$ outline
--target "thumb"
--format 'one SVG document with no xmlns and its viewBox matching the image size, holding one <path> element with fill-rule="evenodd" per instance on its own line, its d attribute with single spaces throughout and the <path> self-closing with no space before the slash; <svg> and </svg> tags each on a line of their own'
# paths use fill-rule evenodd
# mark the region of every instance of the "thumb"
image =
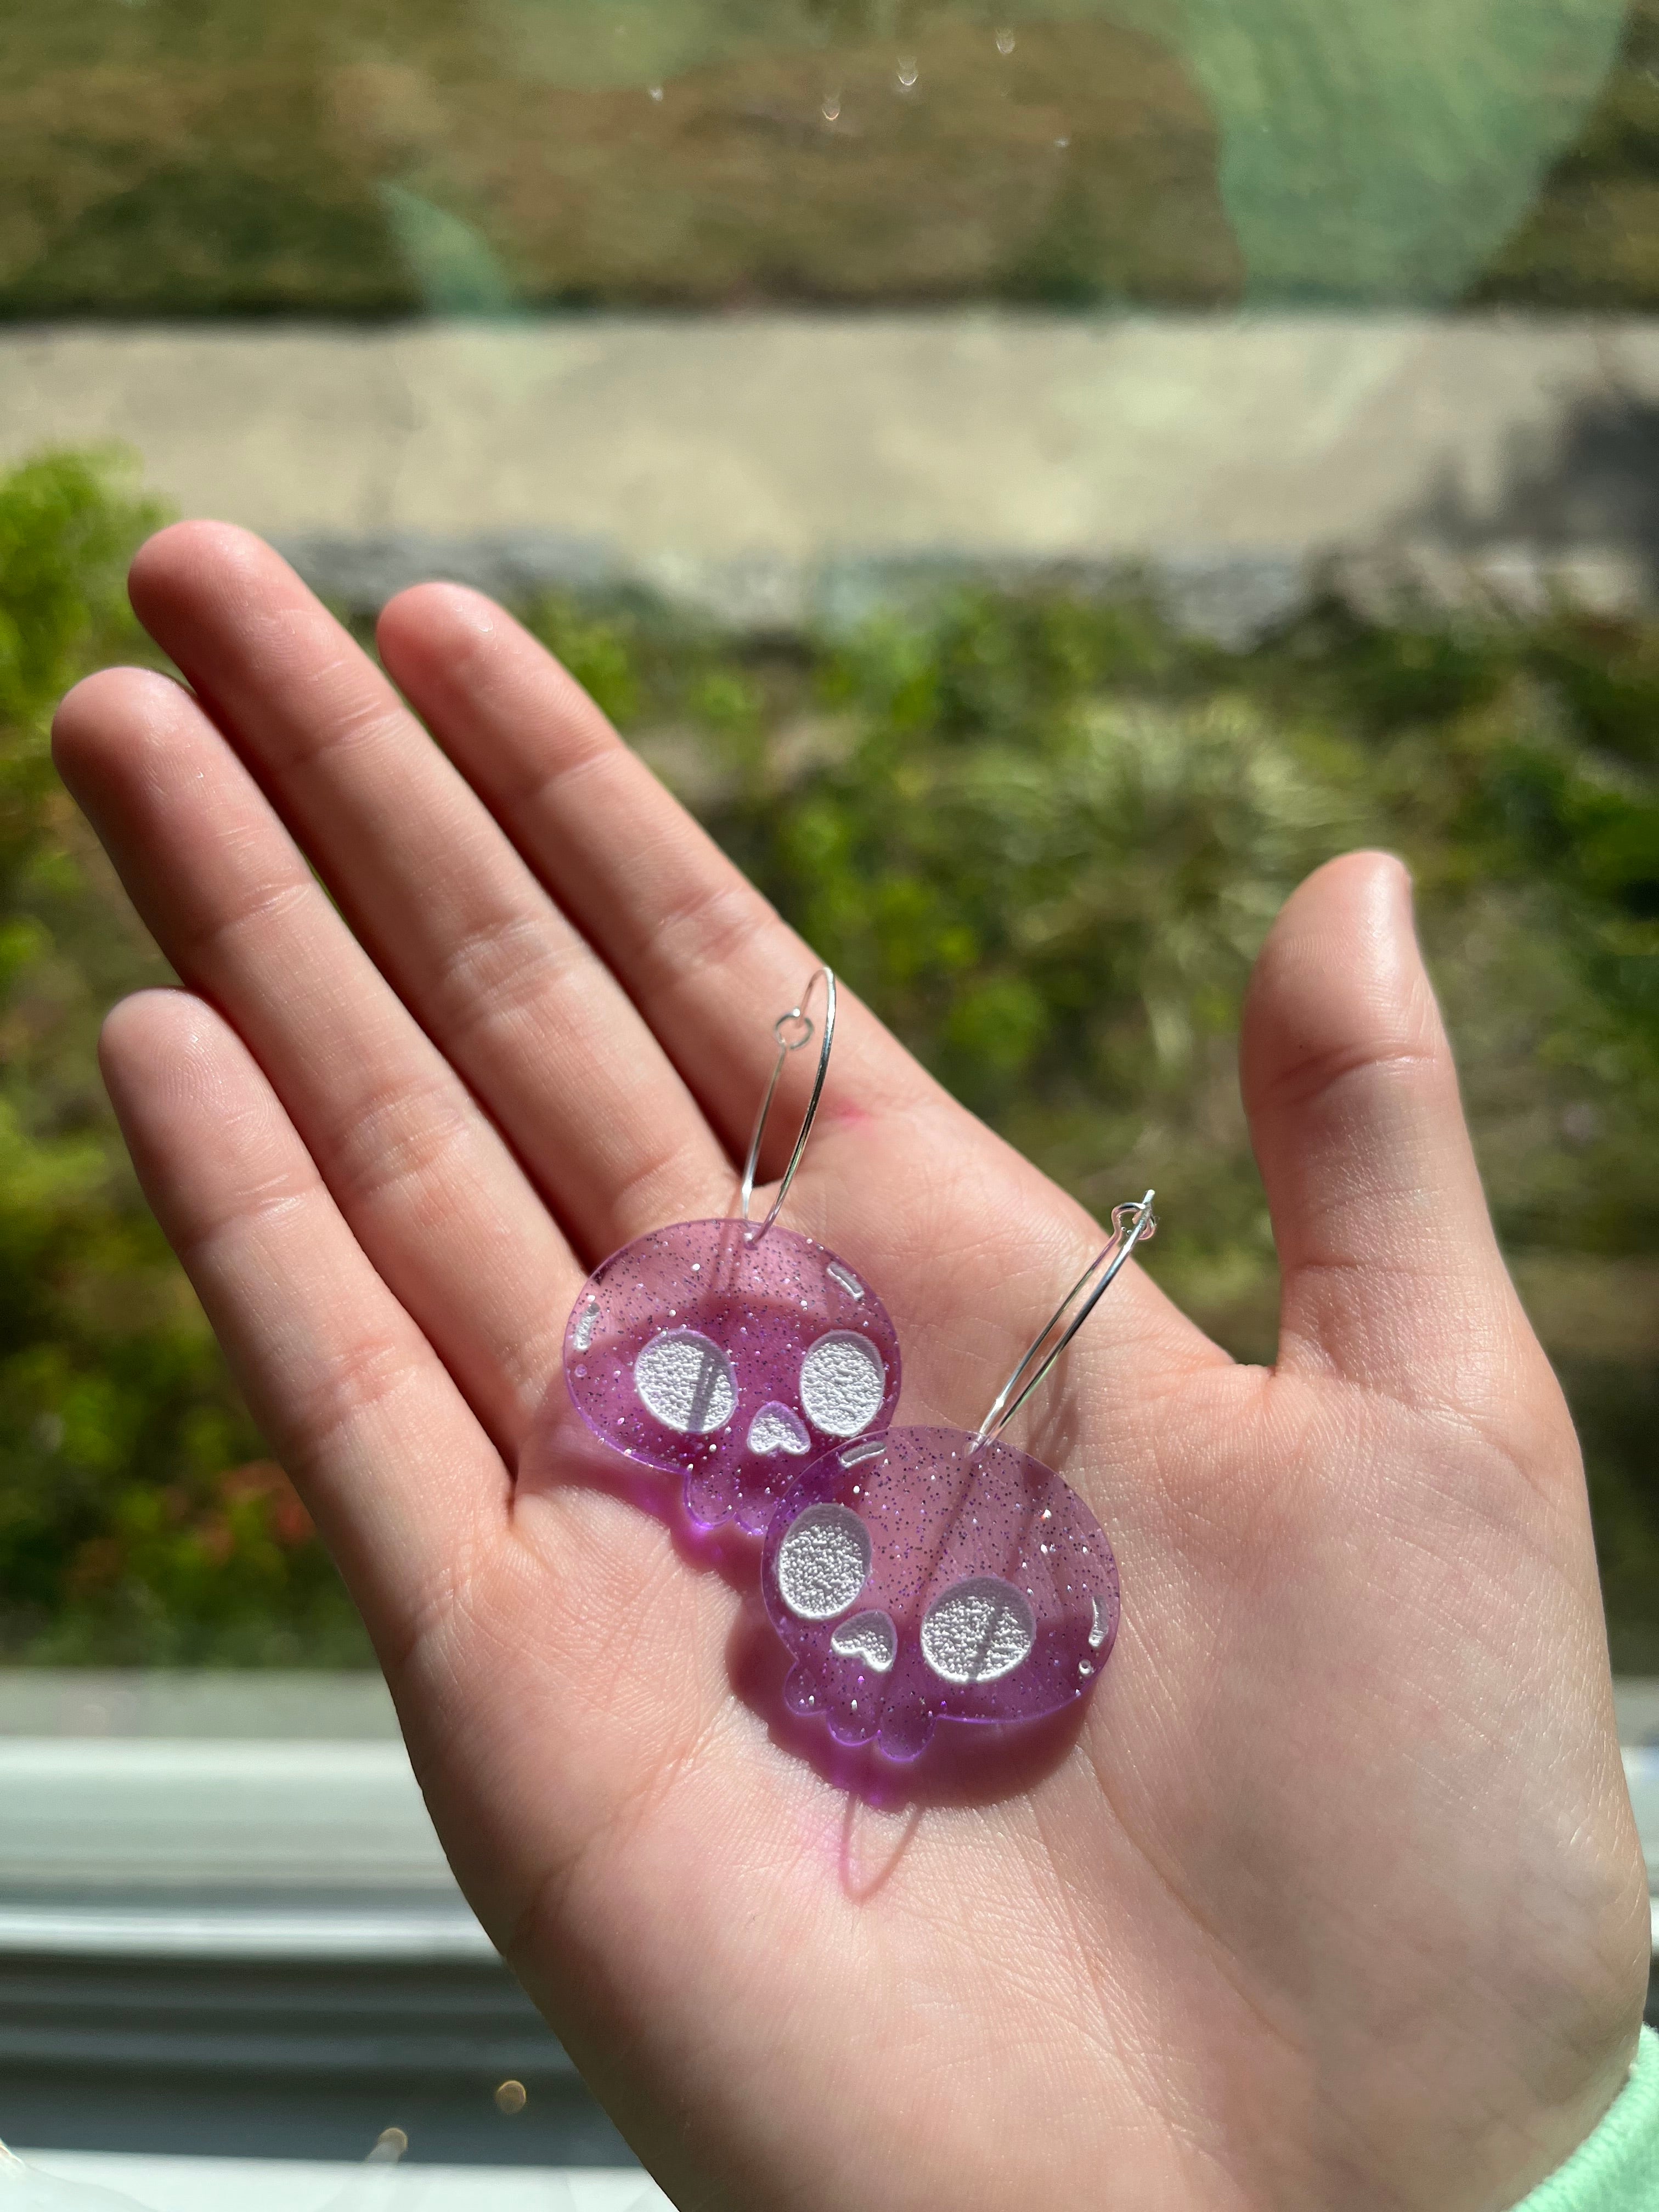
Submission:
<svg viewBox="0 0 1659 2212">
<path fill-rule="evenodd" d="M 1389 854 L 1361 852 L 1327 863 L 1297 889 L 1279 915 L 1259 957 L 1247 1000 L 1241 1046 L 1241 1078 L 1252 1137 L 1267 1194 L 1282 1273 L 1279 1366 L 1329 1370 L 1401 1396 L 1465 1397 L 1473 1376 L 1496 1381 L 1520 1358 L 1540 1359 L 1498 1247 L 1462 1111 L 1453 1057 L 1415 936 L 1407 871 Z"/>
</svg>

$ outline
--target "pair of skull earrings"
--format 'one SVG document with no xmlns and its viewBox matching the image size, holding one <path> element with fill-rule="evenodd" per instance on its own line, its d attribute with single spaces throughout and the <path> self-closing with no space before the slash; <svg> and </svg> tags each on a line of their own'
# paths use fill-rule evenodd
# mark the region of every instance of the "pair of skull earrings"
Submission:
<svg viewBox="0 0 1659 2212">
<path fill-rule="evenodd" d="M 996 1397 L 979 1429 L 891 1427 L 902 1378 L 898 1337 L 881 1301 L 849 1265 L 817 1243 L 778 1224 L 822 1098 L 836 1022 L 836 979 L 826 968 L 773 1028 L 778 1054 L 755 1123 L 735 1218 L 675 1224 L 642 1237 L 605 1260 L 581 1290 L 566 1331 L 564 1370 L 575 1408 L 595 1435 L 638 1464 L 681 1477 L 688 1518 L 704 1529 L 729 1522 L 763 1539 L 762 1583 L 769 1615 L 794 1661 L 784 1696 L 795 1713 L 824 1717 L 835 1739 L 904 1761 L 923 1751 L 939 1719 L 1006 1723 L 1049 1714 L 1085 1693 L 1109 1654 L 1120 1613 L 1116 1561 L 1096 1517 L 1057 1473 L 1001 1441 L 1002 1432 L 1057 1360 L 1135 1248 L 1156 1231 L 1152 1194 L 1113 1210 L 1111 1239 L 1074 1284 Z M 786 1062 L 817 1034 L 820 1050 L 811 1098 L 775 1196 L 763 1221 L 750 1219 L 762 1139 Z M 817 1026 L 804 1011 L 822 982 L 824 1012 Z"/>
</svg>

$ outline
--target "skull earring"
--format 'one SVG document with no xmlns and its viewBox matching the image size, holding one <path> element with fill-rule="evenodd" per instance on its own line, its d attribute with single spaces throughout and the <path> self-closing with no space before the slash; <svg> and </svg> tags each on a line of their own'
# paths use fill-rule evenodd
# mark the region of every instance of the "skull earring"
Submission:
<svg viewBox="0 0 1659 2212">
<path fill-rule="evenodd" d="M 1118 1571 L 1110 1547 L 1095 1516 L 1060 1477 L 1039 1461 L 1000 1441 L 1008 1423 L 1048 1372 L 1134 1249 L 1157 1229 L 1150 1190 L 1139 1202 L 1114 1209 L 1112 1238 L 1081 1276 L 1015 1370 L 975 1434 L 948 1427 L 900 1428 L 864 1437 L 817 1458 L 780 1504 L 763 1551 L 763 1588 L 769 1616 L 796 1662 L 785 1686 L 786 1700 L 799 1715 L 823 1717 L 837 1741 L 869 1742 L 896 1761 L 918 1756 L 940 1719 L 1000 1723 L 1048 1715 L 1086 1692 L 1109 1656 L 1119 1620 Z"/>
<path fill-rule="evenodd" d="M 896 1334 L 882 1303 L 844 1261 L 776 1220 L 802 1159 L 823 1092 L 835 1030 L 836 980 L 828 968 L 814 972 L 799 1004 L 773 1024 L 777 1055 L 758 1113 L 743 1175 L 737 1218 L 678 1223 L 640 1237 L 605 1261 L 581 1289 L 566 1331 L 563 1364 L 571 1400 L 592 1433 L 639 1464 L 682 1477 L 688 1517 L 704 1528 L 733 1519 L 751 1534 L 763 1534 L 801 1459 L 885 1425 L 896 1403 L 902 1375 Z M 777 1194 L 764 1220 L 750 1222 L 750 1206 L 766 1122 L 787 1062 L 817 1034 L 820 1046 L 813 1089 Z M 823 1020 L 817 1028 L 805 1011 L 823 982 Z"/>
</svg>

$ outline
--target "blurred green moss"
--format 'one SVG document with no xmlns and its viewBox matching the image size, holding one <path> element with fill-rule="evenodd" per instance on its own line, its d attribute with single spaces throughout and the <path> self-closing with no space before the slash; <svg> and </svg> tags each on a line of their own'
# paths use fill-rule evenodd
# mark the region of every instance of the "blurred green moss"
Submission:
<svg viewBox="0 0 1659 2212">
<path fill-rule="evenodd" d="M 169 980 L 50 768 L 47 723 L 55 700 L 83 672 L 112 661 L 157 659 L 126 608 L 125 560 L 162 516 L 118 455 L 50 454 L 0 479 L 0 1652 L 59 1663 L 364 1662 L 362 1632 L 301 1509 L 242 1408 L 205 1322 L 139 1195 L 96 1073 L 96 1036 L 103 1010 L 126 990 Z"/>
<path fill-rule="evenodd" d="M 546 597 L 521 611 L 726 847 L 931 1066 L 991 1121 L 1097 1209 L 1155 1181 L 1166 1225 L 1150 1264 L 1241 1356 L 1272 1356 L 1275 1282 L 1272 1242 L 1236 1091 L 1237 1014 L 1251 959 L 1280 900 L 1311 866 L 1358 842 L 1390 845 L 1413 866 L 1422 931 L 1454 1034 L 1483 1170 L 1522 1290 L 1561 1368 L 1583 1433 L 1617 1658 L 1659 1669 L 1659 1480 L 1650 1443 L 1659 1377 L 1659 627 L 1558 615 L 1526 625 L 1430 618 L 1387 627 L 1323 605 L 1255 651 L 1231 654 L 1176 635 L 1149 601 L 961 591 L 834 636 L 742 643 L 641 597 Z M 194 1302 L 143 1207 L 95 1077 L 95 1029 L 112 998 L 166 975 L 49 772 L 44 726 L 57 693 L 86 668 L 148 653 L 119 592 L 124 556 L 156 519 L 116 459 L 52 456 L 0 483 L 0 1651 L 55 1661 L 350 1663 L 367 1647 L 301 1510 L 246 1419 Z"/>
</svg>

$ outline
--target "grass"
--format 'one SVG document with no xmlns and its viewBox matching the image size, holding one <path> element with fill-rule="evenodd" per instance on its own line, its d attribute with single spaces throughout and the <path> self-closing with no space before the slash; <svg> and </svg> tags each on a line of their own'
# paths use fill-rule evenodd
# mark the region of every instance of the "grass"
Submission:
<svg viewBox="0 0 1659 2212">
<path fill-rule="evenodd" d="M 1413 863 L 1423 933 L 1457 1048 L 1481 1165 L 1519 1284 L 1568 1387 L 1585 1443 L 1616 1660 L 1627 1671 L 1659 1671 L 1659 628 L 1556 617 L 1528 624 L 1369 624 L 1330 605 L 1248 654 L 1193 643 L 1137 603 L 974 592 L 835 635 L 744 646 L 646 601 L 544 600 L 523 611 L 726 847 L 932 1066 L 989 1120 L 1096 1207 L 1155 1180 L 1166 1225 L 1152 1255 L 1159 1278 L 1237 1352 L 1271 1356 L 1275 1281 L 1271 1237 L 1237 1098 L 1235 1032 L 1249 963 L 1280 899 L 1310 866 L 1358 840 L 1389 842 Z M 199 1314 L 143 1208 L 96 1082 L 92 1051 L 102 1006 L 161 970 L 46 766 L 43 723 L 57 692 L 82 668 L 144 651 L 119 599 L 120 557 L 152 518 L 130 483 L 106 465 L 60 456 L 0 480 L 0 1657 L 64 1663 L 343 1663 L 364 1656 L 359 1631 L 301 1512 L 240 1406 Z"/>
<path fill-rule="evenodd" d="M 629 302 L 704 307 L 758 297 L 866 301 L 988 296 L 1218 301 L 1238 296 L 1243 274 L 1218 193 L 1215 135 L 1206 103 L 1174 58 L 1145 33 L 1098 21 L 1035 24 L 1002 56 L 983 20 L 939 9 L 915 29 L 921 78 L 907 91 L 896 76 L 907 40 L 786 15 L 769 37 L 727 23 L 689 38 L 671 9 L 635 9 L 595 42 L 596 12 L 565 11 L 571 36 L 555 37 L 546 9 L 503 20 L 441 0 L 416 0 L 392 21 L 362 0 L 256 11 L 244 0 L 160 0 L 121 15 L 82 4 L 49 21 L 14 15 L 1 34 L 0 310 L 15 315 L 316 313 L 349 315 Z"/>
<path fill-rule="evenodd" d="M 1659 286 L 1659 100 L 1651 70 L 1659 0 L 1448 0 L 1335 9 L 1322 0 L 1190 0 L 1180 12 L 1133 0 L 70 0 L 0 19 L 0 316 L 499 313 L 615 304 L 706 308 L 767 300 L 877 305 L 969 300 L 1187 307 L 1314 301 L 1441 304 L 1465 298 L 1619 307 L 1651 302 Z"/>
</svg>

